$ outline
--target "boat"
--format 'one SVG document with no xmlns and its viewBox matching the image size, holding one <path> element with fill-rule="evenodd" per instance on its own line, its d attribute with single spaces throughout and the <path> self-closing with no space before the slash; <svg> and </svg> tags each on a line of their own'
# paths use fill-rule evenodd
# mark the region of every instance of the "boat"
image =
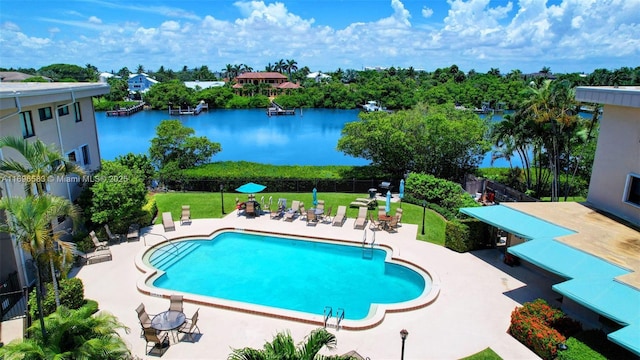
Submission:
<svg viewBox="0 0 640 360">
<path fill-rule="evenodd" d="M 362 105 L 362 109 L 366 112 L 368 112 L 379 111 L 383 109 L 378 105 L 377 101 L 368 101 L 367 103 Z"/>
</svg>

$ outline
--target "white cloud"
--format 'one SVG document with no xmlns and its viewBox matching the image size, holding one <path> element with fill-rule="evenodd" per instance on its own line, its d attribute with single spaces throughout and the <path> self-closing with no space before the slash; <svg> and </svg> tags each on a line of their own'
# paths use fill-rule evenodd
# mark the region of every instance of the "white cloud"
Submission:
<svg viewBox="0 0 640 360">
<path fill-rule="evenodd" d="M 423 7 L 421 11 L 422 16 L 425 18 L 430 18 L 433 14 L 434 13 L 432 9 L 427 7 Z"/>
<path fill-rule="evenodd" d="M 95 16 L 90 16 L 88 20 L 90 23 L 97 24 L 102 24 L 102 20 L 99 18 Z"/>
</svg>

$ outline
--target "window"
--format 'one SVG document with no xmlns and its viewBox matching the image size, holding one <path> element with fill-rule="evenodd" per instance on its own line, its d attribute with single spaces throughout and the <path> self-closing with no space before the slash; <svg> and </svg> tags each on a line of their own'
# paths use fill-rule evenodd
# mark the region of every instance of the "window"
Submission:
<svg viewBox="0 0 640 360">
<path fill-rule="evenodd" d="M 84 165 L 88 165 L 91 163 L 89 153 L 89 149 L 88 145 L 84 145 L 81 147 L 81 151 Z"/>
<path fill-rule="evenodd" d="M 79 102 L 75 102 L 74 104 L 75 120 L 77 122 L 81 122 L 82 120 L 81 112 L 80 108 L 80 104 Z"/>
<path fill-rule="evenodd" d="M 51 107 L 46 107 L 38 109 L 38 110 L 40 121 L 44 121 L 47 120 L 52 119 L 52 112 Z"/>
<path fill-rule="evenodd" d="M 58 115 L 60 116 L 64 116 L 69 114 L 69 110 L 68 106 L 65 106 L 58 108 Z"/>
<path fill-rule="evenodd" d="M 77 160 L 75 151 L 73 151 L 67 154 L 68 158 L 68 160 L 72 162 L 76 162 Z"/>
<path fill-rule="evenodd" d="M 640 174 L 629 174 L 627 178 L 627 182 L 625 187 L 625 191 L 623 201 L 632 205 L 640 207 Z"/>
<path fill-rule="evenodd" d="M 35 136 L 31 114 L 31 111 L 20 112 L 20 119 L 22 131 L 23 138 L 27 138 L 30 137 Z"/>
</svg>

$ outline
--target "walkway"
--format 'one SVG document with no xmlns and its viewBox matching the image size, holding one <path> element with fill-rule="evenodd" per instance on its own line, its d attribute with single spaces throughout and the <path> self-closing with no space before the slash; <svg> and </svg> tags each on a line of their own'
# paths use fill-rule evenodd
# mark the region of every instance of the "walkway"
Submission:
<svg viewBox="0 0 640 360">
<path fill-rule="evenodd" d="M 407 359 L 458 359 L 490 347 L 505 359 L 531 359 L 537 356 L 506 333 L 512 310 L 521 303 L 540 297 L 554 299 L 550 289 L 550 280 L 540 277 L 522 267 L 510 268 L 501 263 L 498 251 L 488 250 L 460 255 L 443 247 L 415 240 L 418 226 L 405 224 L 394 234 L 379 232 L 376 242 L 392 245 L 396 254 L 419 265 L 438 276 L 441 282 L 441 293 L 432 305 L 414 311 L 388 314 L 380 325 L 366 331 L 330 330 L 337 335 L 338 345 L 336 350 L 325 354 L 343 354 L 352 350 L 372 359 L 399 359 L 401 346 L 400 329 L 406 329 L 410 332 L 406 342 L 405 355 Z M 81 267 L 76 274 L 85 283 L 85 296 L 98 301 L 101 309 L 111 312 L 132 330 L 124 338 L 135 356 L 142 358 L 152 358 L 145 355 L 145 341 L 140 337 L 139 324 L 135 311 L 138 304 L 144 302 L 149 313 L 157 313 L 167 308 L 170 300 L 141 294 L 135 287 L 142 274 L 134 265 L 135 257 L 148 246 L 161 240 L 159 236 L 147 236 L 139 242 L 124 243 L 111 246 L 114 260 Z M 185 312 L 189 317 L 199 306 L 200 310 L 199 326 L 203 334 L 195 343 L 183 342 L 173 346 L 163 355 L 164 359 L 226 359 L 232 348 L 252 347 L 260 348 L 279 331 L 289 330 L 296 341 L 300 341 L 317 326 L 274 318 L 186 303 Z M 342 228 L 319 224 L 315 227 L 307 227 L 304 221 L 297 220 L 291 223 L 269 219 L 269 215 L 251 219 L 236 215 L 235 211 L 222 219 L 194 220 L 191 225 L 181 225 L 176 221 L 176 231 L 164 235 L 175 237 L 210 233 L 221 226 L 353 240 L 362 239 L 362 230 L 353 230 L 353 219 L 348 219 Z M 162 226 L 157 225 L 147 231 L 163 233 Z"/>
</svg>

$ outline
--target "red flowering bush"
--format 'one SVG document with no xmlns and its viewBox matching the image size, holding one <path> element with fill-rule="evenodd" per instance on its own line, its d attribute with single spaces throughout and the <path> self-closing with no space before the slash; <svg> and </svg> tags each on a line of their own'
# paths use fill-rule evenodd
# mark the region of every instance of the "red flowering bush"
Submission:
<svg viewBox="0 0 640 360">
<path fill-rule="evenodd" d="M 538 299 L 533 302 L 525 303 L 523 307 L 517 308 L 512 312 L 509 333 L 544 359 L 555 359 L 557 352 L 557 345 L 566 341 L 565 337 L 556 330 L 551 327 L 552 323 L 565 316 L 562 312 L 549 306 L 543 299 Z"/>
</svg>

